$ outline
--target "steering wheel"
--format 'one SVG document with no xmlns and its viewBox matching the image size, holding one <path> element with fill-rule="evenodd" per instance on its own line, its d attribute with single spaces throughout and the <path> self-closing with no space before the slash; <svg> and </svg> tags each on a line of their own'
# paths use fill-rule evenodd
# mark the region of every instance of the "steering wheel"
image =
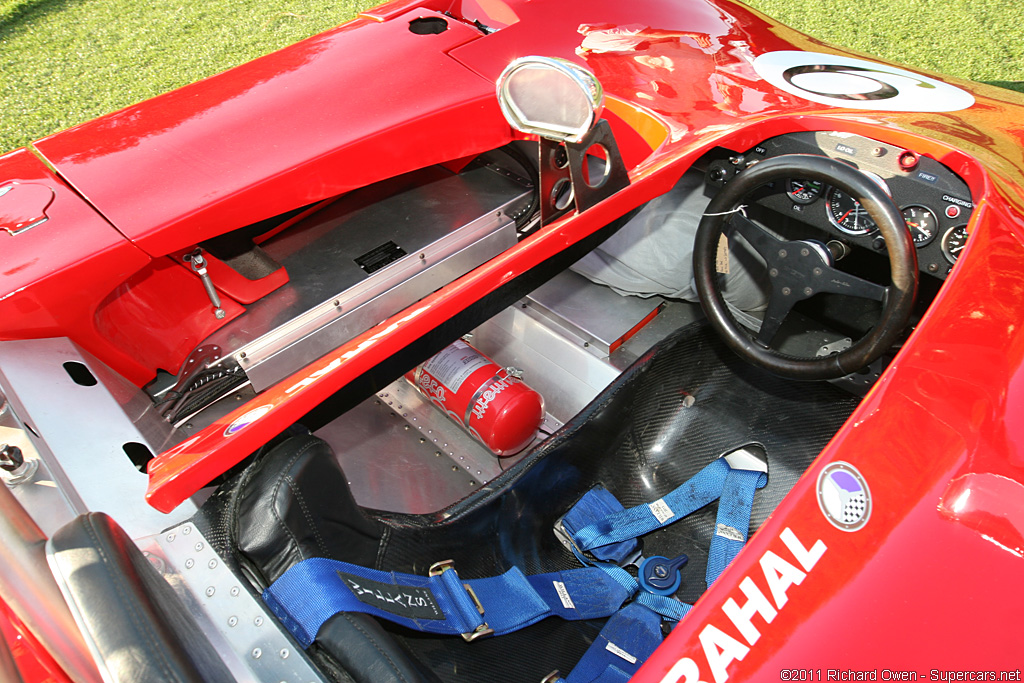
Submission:
<svg viewBox="0 0 1024 683">
<path fill-rule="evenodd" d="M 747 361 L 781 376 L 810 380 L 839 378 L 867 366 L 892 346 L 908 322 L 919 284 L 916 250 L 902 214 L 882 188 L 855 168 L 821 155 L 785 155 L 758 162 L 736 175 L 710 202 L 699 225 L 693 251 L 696 288 L 706 316 L 731 349 Z M 744 216 L 742 201 L 757 189 L 773 181 L 784 181 L 788 178 L 812 179 L 837 188 L 858 201 L 878 226 L 888 251 L 892 285 L 883 286 L 834 268 L 832 254 L 818 241 L 781 239 Z M 800 358 L 784 354 L 770 346 L 783 322 L 796 303 L 823 291 L 880 301 L 884 306 L 875 328 L 845 350 L 823 358 Z M 742 236 L 767 263 L 771 293 L 760 329 L 754 334 L 739 324 L 727 308 L 715 266 L 720 236 L 727 227 Z"/>
</svg>

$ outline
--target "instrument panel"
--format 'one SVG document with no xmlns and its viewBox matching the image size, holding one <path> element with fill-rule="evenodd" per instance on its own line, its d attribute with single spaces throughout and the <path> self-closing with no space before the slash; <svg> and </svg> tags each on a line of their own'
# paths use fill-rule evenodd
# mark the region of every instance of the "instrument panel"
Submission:
<svg viewBox="0 0 1024 683">
<path fill-rule="evenodd" d="M 905 149 L 853 134 L 834 132 L 800 132 L 772 138 L 743 153 L 712 161 L 707 172 L 708 191 L 714 192 L 745 168 L 767 158 L 788 154 L 812 154 L 826 156 L 845 162 L 862 171 L 892 198 L 901 211 L 918 253 L 919 268 L 922 272 L 944 279 L 966 243 L 968 221 L 974 207 L 967 184 L 948 168 L 935 160 Z M 878 252 L 885 252 L 885 244 L 874 222 L 860 203 L 840 190 L 821 181 L 803 178 L 789 178 L 783 187 L 774 187 L 757 199 L 757 203 L 789 218 L 819 229 L 849 246 L 858 246 Z"/>
</svg>

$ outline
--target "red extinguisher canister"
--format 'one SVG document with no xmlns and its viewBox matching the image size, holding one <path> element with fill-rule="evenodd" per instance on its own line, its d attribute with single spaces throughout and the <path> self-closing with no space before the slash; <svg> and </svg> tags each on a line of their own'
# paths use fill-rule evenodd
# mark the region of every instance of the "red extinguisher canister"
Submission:
<svg viewBox="0 0 1024 683">
<path fill-rule="evenodd" d="M 512 455 L 527 446 L 536 434 L 544 415 L 543 397 L 525 384 L 515 369 L 501 367 L 466 342 L 461 340 L 455 342 L 406 375 L 429 400 L 462 426 L 499 456 Z"/>
</svg>

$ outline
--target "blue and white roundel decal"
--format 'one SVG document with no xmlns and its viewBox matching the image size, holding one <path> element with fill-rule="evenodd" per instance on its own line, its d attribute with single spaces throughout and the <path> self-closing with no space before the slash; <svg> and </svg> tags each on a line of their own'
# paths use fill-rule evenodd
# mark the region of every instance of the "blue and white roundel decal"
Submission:
<svg viewBox="0 0 1024 683">
<path fill-rule="evenodd" d="M 778 51 L 763 54 L 754 59 L 753 65 L 758 75 L 776 87 L 814 102 L 837 107 L 884 111 L 925 112 L 945 112 L 962 110 L 975 104 L 974 97 L 966 91 L 938 80 L 891 66 L 854 58 L 804 51 Z"/>
<path fill-rule="evenodd" d="M 272 410 L 274 406 L 271 404 L 267 404 L 249 411 L 238 418 L 227 427 L 224 432 L 224 436 L 230 436 L 243 429 L 264 416 Z"/>
<path fill-rule="evenodd" d="M 819 476 L 817 485 L 818 503 L 826 519 L 839 529 L 846 531 L 856 531 L 863 527 L 869 519 L 872 507 L 871 495 L 865 480 L 858 470 L 848 463 L 842 462 L 835 462 L 828 465 Z"/>
</svg>

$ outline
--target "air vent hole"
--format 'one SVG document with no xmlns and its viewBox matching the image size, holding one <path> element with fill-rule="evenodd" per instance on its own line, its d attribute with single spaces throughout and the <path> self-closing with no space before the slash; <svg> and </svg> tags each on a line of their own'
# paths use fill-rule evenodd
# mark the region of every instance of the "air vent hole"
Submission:
<svg viewBox="0 0 1024 683">
<path fill-rule="evenodd" d="M 572 202 L 574 197 L 574 192 L 571 182 L 565 178 L 560 178 L 554 185 L 549 199 L 553 208 L 559 211 L 566 210 Z"/>
<path fill-rule="evenodd" d="M 448 29 L 448 25 L 447 21 L 439 17 L 424 17 L 412 20 L 409 24 L 411 32 L 418 35 L 426 35 L 439 34 L 444 32 Z"/>
<path fill-rule="evenodd" d="M 74 382 L 81 386 L 94 386 L 98 383 L 95 377 L 85 364 L 75 361 L 63 362 L 63 367 Z"/>
<path fill-rule="evenodd" d="M 149 462 L 155 457 L 152 451 L 146 445 L 136 442 L 127 442 L 123 444 L 123 450 L 134 466 L 139 472 L 145 473 Z"/>
<path fill-rule="evenodd" d="M 592 188 L 598 188 L 604 185 L 607 180 L 610 173 L 611 165 L 609 159 L 609 154 L 606 148 L 599 144 L 594 144 L 589 147 L 584 156 L 582 167 L 585 181 L 588 186 Z"/>
</svg>

